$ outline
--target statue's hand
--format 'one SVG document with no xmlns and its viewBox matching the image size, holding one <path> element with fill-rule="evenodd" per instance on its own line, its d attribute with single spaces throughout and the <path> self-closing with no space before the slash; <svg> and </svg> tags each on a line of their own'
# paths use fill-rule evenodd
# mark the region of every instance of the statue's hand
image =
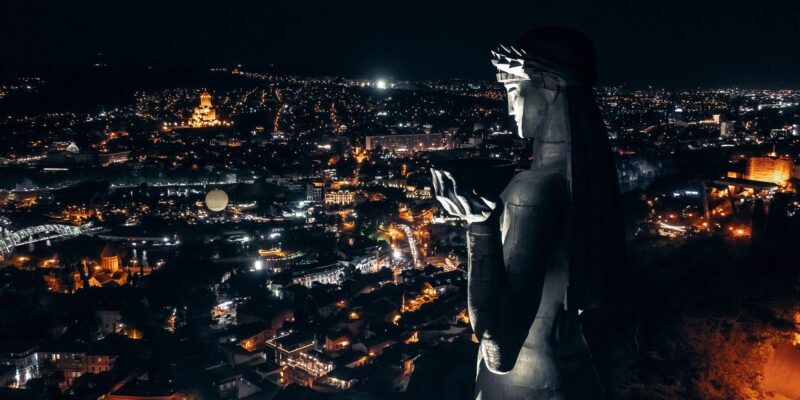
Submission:
<svg viewBox="0 0 800 400">
<path fill-rule="evenodd" d="M 474 191 L 464 190 L 458 185 L 452 174 L 447 171 L 431 168 L 433 179 L 433 184 L 436 198 L 448 213 L 453 216 L 466 220 L 470 224 L 486 221 L 491 215 L 493 211 L 497 206 L 497 202 L 477 195 Z"/>
</svg>

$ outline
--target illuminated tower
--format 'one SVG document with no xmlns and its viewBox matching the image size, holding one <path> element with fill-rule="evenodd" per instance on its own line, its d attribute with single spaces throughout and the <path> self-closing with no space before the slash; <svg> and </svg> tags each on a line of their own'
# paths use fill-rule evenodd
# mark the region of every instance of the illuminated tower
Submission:
<svg viewBox="0 0 800 400">
<path fill-rule="evenodd" d="M 101 257 L 102 264 L 101 262 L 101 268 L 106 271 L 112 272 L 116 272 L 119 268 L 119 256 L 112 256 L 108 257 Z"/>
<path fill-rule="evenodd" d="M 200 97 L 201 101 L 200 102 L 200 108 L 213 108 L 211 101 L 211 95 L 207 92 L 203 92 Z"/>
<path fill-rule="evenodd" d="M 113 273 L 117 272 L 120 267 L 120 255 L 121 251 L 118 247 L 111 244 L 107 244 L 103 249 L 100 256 L 101 260 L 101 269 L 108 272 Z"/>
</svg>

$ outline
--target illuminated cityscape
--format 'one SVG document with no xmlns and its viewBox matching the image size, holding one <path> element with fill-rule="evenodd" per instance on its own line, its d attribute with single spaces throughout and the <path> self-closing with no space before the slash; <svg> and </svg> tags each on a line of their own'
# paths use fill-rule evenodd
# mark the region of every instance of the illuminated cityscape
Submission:
<svg viewBox="0 0 800 400">
<path fill-rule="evenodd" d="M 476 49 L 475 70 L 436 66 L 447 46 L 424 48 L 409 69 L 356 69 L 372 59 L 355 51 L 324 52 L 317 47 L 334 22 L 321 22 L 313 37 L 280 31 L 270 44 L 276 60 L 230 56 L 272 50 L 251 36 L 265 28 L 246 11 L 218 16 L 234 34 L 223 34 L 207 26 L 208 38 L 176 33 L 175 43 L 146 32 L 141 59 L 120 58 L 121 51 L 70 48 L 86 57 L 74 62 L 49 44 L 37 44 L 54 55 L 44 63 L 14 43 L 3 52 L 31 58 L 0 71 L 0 333 L 0 399 L 472 399 L 479 339 L 470 324 L 466 223 L 449 215 L 437 201 L 430 168 L 443 160 L 478 158 L 511 160 L 520 172 L 531 165 L 533 143 L 517 136 L 503 84 L 493 81 L 488 45 Z M 737 80 L 680 83 L 681 77 L 645 82 L 601 78 L 617 65 L 600 64 L 600 84 L 593 89 L 610 140 L 622 197 L 626 244 L 624 284 L 608 314 L 586 314 L 586 335 L 609 399 L 800 399 L 800 258 L 796 251 L 800 238 L 800 82 L 777 67 L 769 71 L 781 85 Z M 498 43 L 507 38 L 486 28 L 486 21 L 459 14 L 461 23 L 447 22 L 440 41 L 459 28 L 480 31 Z M 206 11 L 192 11 L 183 22 L 160 15 L 158 36 L 195 26 Z M 287 48 L 283 41 L 307 42 L 318 54 Z M 614 54 L 600 33 L 597 54 Z M 673 43 L 669 55 L 681 59 L 684 43 Z M 353 38 L 380 31 L 373 21 Z M 340 65 L 338 54 L 360 61 Z M 727 63 L 740 56 L 719 51 Z M 348 47 L 354 42 L 329 33 Z M 131 35 L 144 28 L 124 26 Z M 587 25 L 589 36 L 602 29 Z M 377 39 L 363 38 L 373 49 Z"/>
</svg>

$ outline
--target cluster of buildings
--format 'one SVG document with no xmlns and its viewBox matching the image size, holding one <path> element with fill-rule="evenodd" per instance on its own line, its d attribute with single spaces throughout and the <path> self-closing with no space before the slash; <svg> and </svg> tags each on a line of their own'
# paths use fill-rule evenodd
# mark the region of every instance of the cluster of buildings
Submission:
<svg viewBox="0 0 800 400">
<path fill-rule="evenodd" d="M 206 369 L 219 381 L 219 392 L 255 392 L 296 385 L 325 393 L 352 389 L 371 377 L 382 376 L 386 381 L 388 391 L 404 391 L 414 371 L 414 362 L 425 350 L 441 341 L 472 340 L 463 305 L 465 282 L 463 271 L 421 270 L 407 270 L 395 277 L 388 268 L 377 272 L 361 274 L 346 286 L 317 281 L 311 286 L 292 285 L 285 288 L 292 300 L 292 306 L 267 305 L 246 300 L 236 300 L 236 323 L 219 327 L 215 332 L 226 361 Z M 316 321 L 315 327 L 303 327 L 297 322 L 298 314 L 303 312 L 299 298 L 309 298 L 313 310 L 310 318 Z"/>
<path fill-rule="evenodd" d="M 342 391 L 374 398 L 408 390 L 428 356 L 445 347 L 476 348 L 466 311 L 464 225 L 437 207 L 428 168 L 440 159 L 480 157 L 511 159 L 527 167 L 531 143 L 510 133 L 503 89 L 491 82 L 443 81 L 422 82 L 300 77 L 218 68 L 210 74 L 232 74 L 242 87 L 214 90 L 216 103 L 207 91 L 176 89 L 137 93 L 133 102 L 99 109 L 36 113 L 0 118 L 0 134 L 0 301 L 10 305 L 0 320 L 0 386 L 37 394 L 102 399 L 301 398 Z M 609 87 L 596 92 L 616 155 L 621 189 L 646 211 L 634 221 L 639 235 L 689 239 L 696 235 L 723 235 L 737 241 L 758 237 L 762 219 L 796 212 L 799 92 L 742 90 L 642 91 Z M 210 205 L 209 192 L 225 194 L 225 200 Z M 456 380 L 456 368 L 441 380 Z"/>
<path fill-rule="evenodd" d="M 794 160 L 786 155 L 779 155 L 774 150 L 768 154 L 756 155 L 734 154 L 729 161 L 725 176 L 678 183 L 665 192 L 653 193 L 647 198 L 646 203 L 650 211 L 645 223 L 648 227 L 641 232 L 654 232 L 663 237 L 680 238 L 698 234 L 704 235 L 719 234 L 736 239 L 749 238 L 764 230 L 767 218 L 774 224 L 787 222 L 797 211 L 796 189 L 800 170 Z"/>
<path fill-rule="evenodd" d="M 395 153 L 412 153 L 416 151 L 422 151 L 445 150 L 453 147 L 450 137 L 443 133 L 418 133 L 416 134 L 373 135 L 369 135 L 365 137 L 365 145 L 367 150 L 383 149 Z"/>
</svg>

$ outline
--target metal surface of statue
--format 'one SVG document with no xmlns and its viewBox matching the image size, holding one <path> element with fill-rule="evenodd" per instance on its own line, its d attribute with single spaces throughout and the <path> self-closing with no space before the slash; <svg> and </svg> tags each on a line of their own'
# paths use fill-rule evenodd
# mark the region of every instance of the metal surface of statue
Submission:
<svg viewBox="0 0 800 400">
<path fill-rule="evenodd" d="M 607 134 L 594 98 L 595 60 L 593 45 L 584 35 L 568 28 L 546 27 L 531 30 L 513 45 L 503 46 L 492 52 L 499 79 L 507 88 L 509 112 L 514 118 L 520 137 L 533 139 L 532 166 L 510 178 L 495 172 L 498 162 L 481 169 L 479 159 L 466 166 L 463 160 L 435 165 L 432 171 L 437 198 L 448 213 L 468 221 L 469 263 L 468 306 L 471 323 L 480 342 L 475 397 L 482 400 L 602 399 L 603 392 L 581 324 L 581 319 L 598 308 L 622 258 L 623 235 L 617 178 Z M 480 188 L 474 181 L 482 179 L 508 183 L 503 190 Z"/>
</svg>

